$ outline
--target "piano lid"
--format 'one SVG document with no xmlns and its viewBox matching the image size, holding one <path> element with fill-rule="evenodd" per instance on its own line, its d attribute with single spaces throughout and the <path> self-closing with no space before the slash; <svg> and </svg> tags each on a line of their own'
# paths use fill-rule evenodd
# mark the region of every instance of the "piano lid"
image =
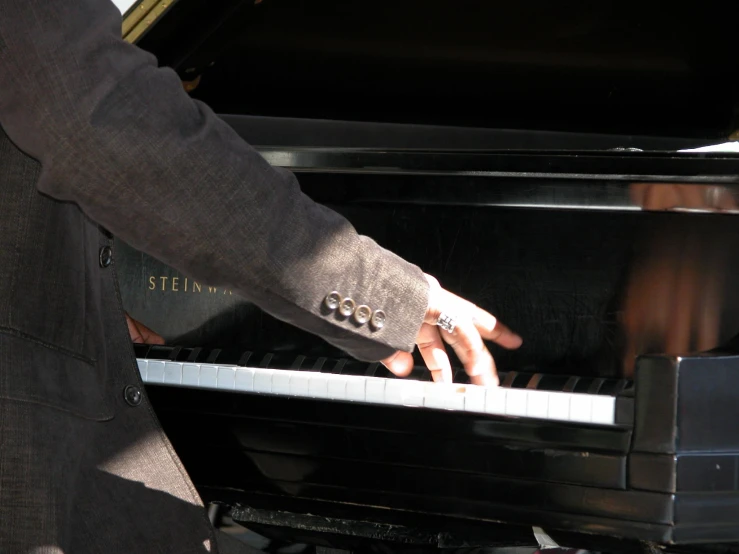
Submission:
<svg viewBox="0 0 739 554">
<path fill-rule="evenodd" d="M 266 0 L 255 5 L 253 0 L 177 0 L 152 28 L 135 40 L 140 46 L 159 55 L 161 63 L 174 67 L 186 82 L 203 75 L 194 96 L 207 102 L 219 113 L 517 129 L 589 132 L 699 138 L 714 142 L 726 139 L 739 128 L 739 58 L 735 54 L 734 39 L 739 3 L 704 4 L 620 1 L 504 2 L 413 0 L 386 3 L 362 0 Z"/>
</svg>

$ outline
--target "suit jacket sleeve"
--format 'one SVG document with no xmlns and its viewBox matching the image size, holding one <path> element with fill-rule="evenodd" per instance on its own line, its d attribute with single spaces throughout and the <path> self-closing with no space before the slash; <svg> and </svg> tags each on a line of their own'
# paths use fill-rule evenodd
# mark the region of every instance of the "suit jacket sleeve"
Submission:
<svg viewBox="0 0 739 554">
<path fill-rule="evenodd" d="M 154 57 L 121 39 L 121 14 L 109 0 L 0 0 L 0 124 L 18 147 L 41 162 L 40 191 L 62 201 L 74 201 L 91 218 L 133 246 L 209 285 L 227 286 L 275 316 L 318 335 L 362 360 L 378 360 L 397 350 L 411 351 L 427 307 L 428 286 L 420 269 L 358 234 L 344 218 L 302 195 L 293 173 L 271 166 L 205 105 L 189 98 L 174 71 L 157 67 Z M 386 314 L 386 324 L 379 330 L 324 309 L 323 300 L 333 290 Z"/>
</svg>

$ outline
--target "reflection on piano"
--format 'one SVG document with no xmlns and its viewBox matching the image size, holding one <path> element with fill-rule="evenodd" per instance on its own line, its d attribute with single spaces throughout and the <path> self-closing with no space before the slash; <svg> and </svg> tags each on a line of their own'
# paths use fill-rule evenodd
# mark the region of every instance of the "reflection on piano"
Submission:
<svg viewBox="0 0 739 554">
<path fill-rule="evenodd" d="M 681 152 L 725 138 L 738 127 L 737 62 L 727 45 L 732 17 L 672 5 L 668 29 L 661 6 L 641 3 L 631 11 L 612 3 L 555 9 L 543 2 L 532 6 L 412 1 L 391 7 L 360 2 L 272 0 L 258 4 L 231 1 L 228 8 L 209 10 L 196 0 L 180 0 L 138 40 L 196 86 L 193 95 L 208 102 L 271 163 L 296 172 L 305 193 L 345 215 L 358 230 L 423 268 L 447 287 L 494 313 L 524 337 L 524 346 L 513 352 L 491 346 L 502 379 L 499 389 L 471 386 L 462 370 L 451 385 L 434 384 L 420 362 L 410 378 L 397 379 L 379 364 L 360 363 L 317 338 L 274 319 L 230 292 L 200 283 L 118 241 L 116 259 L 126 311 L 167 339 L 166 347 L 135 345 L 140 372 L 161 422 L 204 499 L 229 505 L 234 520 L 311 542 L 378 541 L 377 528 L 392 544 L 481 545 L 536 544 L 532 528 L 542 529 L 562 545 L 604 551 L 625 551 L 646 541 L 677 551 L 684 545 L 739 542 L 739 256 L 739 157 L 730 153 Z M 528 17 L 539 9 L 547 24 Z M 192 25 L 210 11 L 207 25 Z"/>
</svg>

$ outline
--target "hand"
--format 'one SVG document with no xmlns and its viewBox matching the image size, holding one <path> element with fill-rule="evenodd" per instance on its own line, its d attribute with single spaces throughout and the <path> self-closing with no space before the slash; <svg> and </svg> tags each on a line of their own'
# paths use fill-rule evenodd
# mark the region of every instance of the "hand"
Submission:
<svg viewBox="0 0 739 554">
<path fill-rule="evenodd" d="M 715 212 L 736 211 L 737 207 L 737 202 L 731 190 L 725 187 L 695 184 L 673 183 L 632 183 L 629 187 L 629 193 L 632 200 L 636 205 L 650 211 L 666 211 L 695 210 Z"/>
<path fill-rule="evenodd" d="M 133 319 L 126 313 L 125 315 L 130 337 L 133 343 L 154 344 L 163 345 L 165 341 L 162 337 L 141 323 Z"/>
<path fill-rule="evenodd" d="M 483 339 L 491 340 L 508 349 L 518 348 L 522 343 L 522 339 L 501 323 L 492 315 L 469 302 L 443 289 L 435 278 L 425 275 L 430 285 L 429 307 L 417 338 L 416 343 L 423 358 L 435 382 L 452 382 L 452 373 L 451 364 L 444 346 L 444 341 L 452 347 L 463 365 L 473 384 L 497 386 L 499 382 L 494 360 L 484 344 Z M 413 356 L 406 352 L 399 351 L 381 362 L 394 374 L 403 377 L 408 375 L 413 369 Z M 437 319 L 442 312 L 456 318 L 456 327 L 451 334 L 436 325 Z"/>
</svg>

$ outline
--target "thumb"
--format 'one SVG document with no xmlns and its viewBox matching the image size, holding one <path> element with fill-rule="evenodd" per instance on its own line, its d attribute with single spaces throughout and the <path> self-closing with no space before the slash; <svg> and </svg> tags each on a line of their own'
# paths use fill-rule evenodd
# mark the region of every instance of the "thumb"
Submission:
<svg viewBox="0 0 739 554">
<path fill-rule="evenodd" d="M 409 375 L 413 369 L 414 363 L 412 355 L 408 352 L 398 351 L 380 362 L 390 371 L 398 377 L 405 377 Z"/>
</svg>

